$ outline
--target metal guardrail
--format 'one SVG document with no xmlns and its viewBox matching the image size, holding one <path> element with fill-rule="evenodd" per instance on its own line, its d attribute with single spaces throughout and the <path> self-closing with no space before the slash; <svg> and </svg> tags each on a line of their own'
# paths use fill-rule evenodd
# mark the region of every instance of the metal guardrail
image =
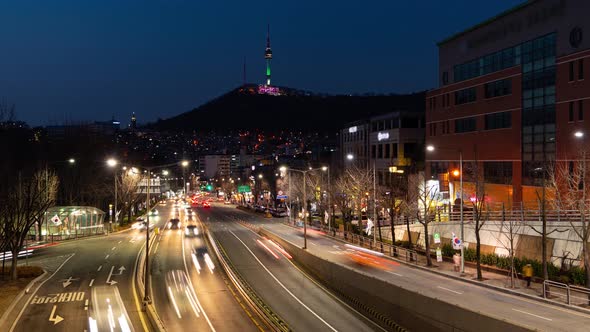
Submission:
<svg viewBox="0 0 590 332">
<path fill-rule="evenodd" d="M 564 297 L 559 293 L 555 292 L 551 293 L 550 291 L 550 287 L 554 287 L 565 290 L 565 295 L 566 299 L 565 302 L 569 305 L 588 304 L 590 300 L 590 289 L 588 288 L 570 285 L 564 283 L 547 280 L 543 281 L 543 296 L 546 300 L 548 296 Z M 583 299 L 582 303 L 572 303 L 572 298 L 577 299 Z M 581 294 L 585 294 L 585 297 L 573 296 L 572 293 Z"/>
</svg>

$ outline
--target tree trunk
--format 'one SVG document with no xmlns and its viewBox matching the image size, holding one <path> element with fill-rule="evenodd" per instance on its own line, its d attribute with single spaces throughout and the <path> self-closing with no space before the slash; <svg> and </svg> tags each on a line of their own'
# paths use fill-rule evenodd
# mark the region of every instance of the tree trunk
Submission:
<svg viewBox="0 0 590 332">
<path fill-rule="evenodd" d="M 590 289 L 590 253 L 589 249 L 588 238 L 584 241 L 582 245 L 584 257 L 585 274 L 586 278 L 586 287 Z M 590 293 L 588 296 L 588 304 L 590 304 Z"/>
<path fill-rule="evenodd" d="M 480 229 L 478 224 L 476 224 L 475 232 L 476 238 L 476 259 L 477 275 L 477 279 L 479 280 L 483 280 L 481 268 L 481 261 L 480 257 L 481 253 L 480 248 L 481 250 L 480 232 L 479 234 Z"/>
<path fill-rule="evenodd" d="M 430 253 L 430 244 L 428 230 L 428 224 L 427 222 L 423 225 L 424 227 L 424 232 L 425 250 L 427 262 L 427 266 L 432 266 L 432 259 Z"/>
<path fill-rule="evenodd" d="M 391 230 L 392 244 L 393 245 L 395 246 L 396 242 L 395 234 L 394 217 L 395 214 L 392 207 L 390 212 L 390 216 L 391 222 L 390 226 Z M 394 246 L 393 253 L 394 257 L 398 256 L 397 255 L 397 251 Z"/>
<path fill-rule="evenodd" d="M 409 223 L 409 219 L 407 215 L 405 218 L 406 219 L 406 223 L 408 238 L 408 248 L 411 249 L 412 249 L 412 244 L 411 233 Z"/>
<path fill-rule="evenodd" d="M 17 269 L 18 255 L 19 251 L 18 247 L 16 247 L 12 249 L 12 260 L 11 273 L 10 271 L 11 276 L 11 280 L 17 280 L 18 278 Z"/>
</svg>

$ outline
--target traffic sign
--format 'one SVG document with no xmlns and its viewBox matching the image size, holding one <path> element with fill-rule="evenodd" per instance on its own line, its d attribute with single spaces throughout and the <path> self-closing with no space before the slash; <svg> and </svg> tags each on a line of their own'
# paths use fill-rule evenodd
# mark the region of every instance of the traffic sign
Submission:
<svg viewBox="0 0 590 332">
<path fill-rule="evenodd" d="M 238 192 L 241 193 L 251 192 L 251 190 L 250 186 L 246 185 L 242 185 L 238 186 Z"/>
<path fill-rule="evenodd" d="M 437 248 L 436 251 L 437 262 L 441 262 L 443 261 L 442 256 L 442 252 L 441 248 Z"/>
<path fill-rule="evenodd" d="M 286 199 L 289 197 L 286 195 L 279 195 L 278 194 L 277 199 Z"/>
<path fill-rule="evenodd" d="M 434 233 L 433 238 L 434 238 L 434 242 L 435 244 L 439 244 L 441 242 L 440 238 L 440 234 L 438 233 Z"/>
</svg>

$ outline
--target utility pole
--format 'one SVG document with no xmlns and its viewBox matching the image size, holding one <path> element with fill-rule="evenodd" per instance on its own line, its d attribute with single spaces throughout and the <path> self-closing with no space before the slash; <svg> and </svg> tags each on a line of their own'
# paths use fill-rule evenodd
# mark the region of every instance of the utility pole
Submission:
<svg viewBox="0 0 590 332">
<path fill-rule="evenodd" d="M 151 300 L 149 294 L 149 279 L 150 275 L 149 264 L 149 240 L 150 226 L 149 222 L 150 208 L 150 192 L 151 168 L 147 168 L 147 205 L 146 210 L 147 208 L 146 219 L 146 243 L 145 248 L 146 246 L 145 257 L 145 273 L 144 288 L 145 286 L 144 293 L 144 306 L 147 306 L 147 304 L 151 304 Z"/>
<path fill-rule="evenodd" d="M 303 171 L 303 214 L 304 234 L 304 244 L 303 249 L 307 249 L 307 245 L 306 226 L 306 210 L 307 206 L 306 193 L 306 176 L 307 172 Z"/>
</svg>

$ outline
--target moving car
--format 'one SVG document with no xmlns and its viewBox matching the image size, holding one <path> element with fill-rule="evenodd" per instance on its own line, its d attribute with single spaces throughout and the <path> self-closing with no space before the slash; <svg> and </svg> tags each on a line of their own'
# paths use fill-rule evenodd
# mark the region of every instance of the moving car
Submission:
<svg viewBox="0 0 590 332">
<path fill-rule="evenodd" d="M 199 311 L 196 297 L 190 286 L 188 278 L 185 272 L 181 270 L 173 270 L 166 273 L 165 281 L 168 298 L 171 305 L 179 319 L 186 318 L 193 314 L 198 318 L 199 316 Z"/>
<path fill-rule="evenodd" d="M 185 236 L 190 237 L 197 236 L 198 234 L 198 229 L 196 225 L 194 224 L 190 224 L 185 227 Z"/>
<path fill-rule="evenodd" d="M 134 332 L 133 326 L 126 311 L 117 286 L 95 286 L 91 288 L 91 302 L 88 309 L 88 331 L 92 332 L 109 331 Z"/>
<path fill-rule="evenodd" d="M 179 219 L 177 218 L 172 218 L 168 223 L 168 229 L 180 229 L 181 223 Z"/>
<path fill-rule="evenodd" d="M 205 201 L 204 203 L 203 201 L 203 207 L 206 208 L 210 208 L 211 206 L 211 204 L 210 203 Z"/>
</svg>

